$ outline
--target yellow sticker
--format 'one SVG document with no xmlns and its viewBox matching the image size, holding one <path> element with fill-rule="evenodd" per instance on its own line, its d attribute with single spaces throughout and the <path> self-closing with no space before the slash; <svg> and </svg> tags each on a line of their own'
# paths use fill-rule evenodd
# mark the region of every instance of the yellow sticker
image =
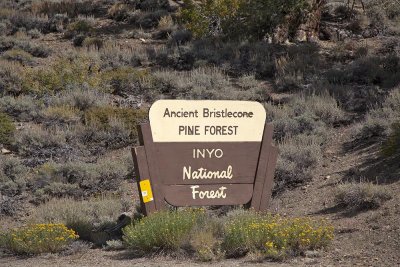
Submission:
<svg viewBox="0 0 400 267">
<path fill-rule="evenodd" d="M 148 180 L 144 180 L 140 181 L 140 187 L 143 200 L 144 204 L 145 203 L 152 201 L 153 201 L 153 196 L 151 187 L 149 178 Z"/>
</svg>

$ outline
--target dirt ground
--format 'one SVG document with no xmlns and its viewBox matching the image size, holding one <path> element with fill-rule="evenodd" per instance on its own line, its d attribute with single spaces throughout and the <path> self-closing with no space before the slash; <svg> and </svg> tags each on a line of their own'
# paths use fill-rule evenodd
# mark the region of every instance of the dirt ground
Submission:
<svg viewBox="0 0 400 267">
<path fill-rule="evenodd" d="M 352 127 L 344 127 L 336 131 L 324 155 L 324 160 L 320 172 L 310 184 L 284 193 L 274 198 L 270 204 L 270 211 L 285 216 L 310 216 L 316 218 L 325 218 L 333 223 L 335 230 L 335 238 L 331 246 L 324 251 L 310 252 L 305 255 L 282 262 L 271 262 L 255 263 L 246 258 L 225 260 L 208 263 L 195 262 L 186 259 L 161 256 L 146 258 L 130 258 L 125 251 L 106 251 L 102 249 L 88 249 L 72 255 L 62 255 L 50 254 L 33 257 L 3 256 L 0 260 L 0 266 L 126 266 L 270 266 L 400 266 L 400 196 L 396 193 L 400 192 L 400 184 L 398 179 L 378 181 L 393 197 L 377 210 L 350 213 L 342 210 L 334 205 L 333 198 L 335 186 L 342 181 L 352 172 L 374 175 L 374 172 L 381 171 L 385 163 L 379 162 L 379 156 L 378 149 L 374 146 L 359 148 L 350 148 L 346 145 L 351 138 Z M 372 167 L 363 168 L 364 164 Z"/>
</svg>

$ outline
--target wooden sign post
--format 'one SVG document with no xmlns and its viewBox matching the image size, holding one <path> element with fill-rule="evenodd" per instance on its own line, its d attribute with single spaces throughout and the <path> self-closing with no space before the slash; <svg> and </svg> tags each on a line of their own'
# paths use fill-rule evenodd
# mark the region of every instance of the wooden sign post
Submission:
<svg viewBox="0 0 400 267">
<path fill-rule="evenodd" d="M 272 145 L 273 126 L 266 123 L 266 115 L 264 107 L 257 102 L 241 101 L 229 101 L 159 100 L 152 105 L 149 114 L 150 123 L 138 125 L 139 140 L 140 146 L 132 149 L 142 208 L 145 214 L 164 209 L 167 203 L 174 206 L 245 205 L 258 211 L 266 210 L 271 195 L 274 173 L 279 149 Z"/>
</svg>

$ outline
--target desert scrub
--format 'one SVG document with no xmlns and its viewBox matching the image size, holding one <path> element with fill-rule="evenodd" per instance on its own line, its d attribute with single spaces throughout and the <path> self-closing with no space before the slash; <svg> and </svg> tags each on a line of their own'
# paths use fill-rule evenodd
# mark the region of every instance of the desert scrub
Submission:
<svg viewBox="0 0 400 267">
<path fill-rule="evenodd" d="M 124 66 L 103 72 L 101 75 L 103 85 L 108 89 L 106 90 L 118 95 L 133 94 L 137 95 L 142 92 L 141 88 L 141 84 L 143 80 L 147 79 L 149 76 L 149 72 L 145 70 L 137 70 L 131 67 Z"/>
<path fill-rule="evenodd" d="M 60 197 L 73 196 L 77 198 L 84 196 L 89 197 L 103 192 L 118 191 L 124 179 L 128 177 L 130 172 L 128 162 L 100 160 L 96 163 L 72 162 L 66 162 L 62 164 L 58 164 L 51 161 L 45 163 L 39 166 L 34 169 L 34 174 L 31 180 L 31 188 L 38 202 L 45 200 L 52 197 Z"/>
<path fill-rule="evenodd" d="M 82 1 L 52 1 L 47 0 L 45 1 L 36 1 L 31 4 L 31 9 L 34 14 L 48 15 L 48 17 L 52 17 L 58 14 L 65 14 L 72 18 L 76 17 L 79 15 L 89 15 L 95 12 L 99 9 L 99 3 L 94 2 L 86 0 Z"/>
<path fill-rule="evenodd" d="M 67 27 L 67 31 L 66 33 L 68 36 L 73 35 L 80 33 L 87 34 L 91 33 L 94 29 L 92 21 L 87 19 L 81 18 L 74 22 L 69 24 Z"/>
<path fill-rule="evenodd" d="M 44 58 L 48 57 L 49 56 L 51 52 L 49 48 L 43 45 L 36 45 L 26 41 L 20 41 L 16 42 L 15 48 L 18 48 L 26 52 L 35 57 Z"/>
<path fill-rule="evenodd" d="M 390 135 L 389 135 L 387 139 L 382 146 L 382 152 L 384 156 L 389 157 L 400 153 L 400 122 L 397 122 L 392 124 L 392 130 Z"/>
<path fill-rule="evenodd" d="M 0 144 L 8 145 L 13 141 L 14 137 L 15 127 L 12 120 L 11 119 L 8 115 L 2 112 L 0 112 Z"/>
<path fill-rule="evenodd" d="M 247 79 L 248 85 L 245 80 L 240 82 L 240 88 L 235 87 L 230 80 L 228 75 L 219 69 L 214 67 L 201 67 L 190 71 L 182 72 L 164 70 L 166 71 L 158 71 L 153 74 L 154 79 L 151 86 L 161 94 L 167 95 L 173 98 L 200 99 L 221 99 L 244 100 L 265 101 L 267 98 L 266 90 L 255 80 L 249 81 L 253 76 L 245 76 L 243 80 Z"/>
<path fill-rule="evenodd" d="M 5 60 L 1 60 L 0 63 L 0 96 L 11 94 L 9 95 L 19 95 L 22 91 L 22 80 L 21 78 L 23 70 L 22 66 L 18 63 Z"/>
<path fill-rule="evenodd" d="M 24 121 L 24 122 L 37 120 L 39 112 L 43 106 L 43 101 L 35 99 L 36 98 L 26 95 L 22 95 L 17 97 L 7 96 L 0 98 L 0 111 L 6 113 L 14 118 L 18 121 Z"/>
<path fill-rule="evenodd" d="M 396 129 L 395 124 L 399 121 L 400 115 L 400 88 L 396 88 L 388 95 L 383 103 L 379 106 L 369 111 L 362 125 L 355 134 L 355 138 L 361 141 L 368 141 L 374 138 L 380 141 L 384 141 L 388 140 L 388 137 L 394 133 Z"/>
<path fill-rule="evenodd" d="M 327 94 L 317 95 L 301 95 L 301 94 L 294 97 L 285 105 L 280 105 L 276 106 L 268 103 L 265 106 L 268 116 L 268 120 L 275 126 L 274 133 L 274 137 L 279 141 L 283 140 L 286 136 L 293 136 L 301 134 L 320 136 L 323 140 L 327 137 L 329 127 L 342 121 L 345 117 L 343 110 L 338 105 L 335 99 Z"/>
<path fill-rule="evenodd" d="M 19 154 L 27 157 L 31 157 L 36 158 L 42 160 L 45 158 L 51 158 L 57 155 L 62 152 L 65 152 L 69 149 L 66 143 L 65 134 L 62 130 L 56 129 L 52 130 L 48 130 L 42 127 L 38 126 L 31 126 L 33 127 L 24 129 L 17 134 L 15 138 L 15 144 L 17 145 Z"/>
<path fill-rule="evenodd" d="M 6 248 L 16 254 L 37 254 L 49 252 L 53 253 L 61 251 L 70 243 L 78 238 L 78 235 L 73 230 L 69 229 L 63 224 L 34 224 L 26 227 L 14 229 L 4 235 Z"/>
<path fill-rule="evenodd" d="M 228 257 L 233 257 L 242 256 L 250 252 L 259 252 L 263 253 L 265 257 L 277 259 L 292 255 L 297 255 L 305 250 L 322 248 L 327 246 L 333 238 L 333 228 L 330 224 L 323 220 L 315 220 L 307 218 L 284 218 L 277 215 L 266 215 L 260 214 L 250 211 L 246 211 L 230 217 L 225 226 L 224 241 L 223 239 L 222 248 Z"/>
<path fill-rule="evenodd" d="M 67 105 L 63 105 L 59 106 L 52 106 L 45 108 L 47 109 L 42 110 L 40 114 L 42 121 L 49 125 L 60 124 L 71 123 L 75 123 L 79 121 L 81 117 L 78 109 L 75 108 Z"/>
<path fill-rule="evenodd" d="M 194 255 L 197 260 L 204 262 L 220 259 L 224 256 L 220 246 L 223 235 L 223 218 L 219 218 L 208 216 L 204 221 L 196 225 L 191 234 L 189 243 L 191 248 L 195 253 Z"/>
<path fill-rule="evenodd" d="M 218 35 L 230 39 L 239 39 L 243 38 L 254 39 L 261 39 L 267 34 L 272 32 L 278 25 L 285 25 L 288 34 L 292 37 L 299 24 L 303 19 L 309 8 L 308 2 L 303 0 L 299 1 L 255 1 L 249 2 L 241 0 L 230 0 L 206 1 L 199 4 L 194 1 L 187 0 L 181 16 L 187 28 L 193 32 L 196 37 L 213 36 Z M 242 27 L 236 27 L 237 23 L 241 23 Z"/>
<path fill-rule="evenodd" d="M 124 235 L 123 239 L 126 245 L 126 247 L 140 254 L 155 252 L 163 250 L 175 251 L 182 247 L 188 240 L 192 230 L 199 222 L 205 218 L 205 214 L 203 210 L 193 209 L 176 212 L 172 211 L 163 211 L 152 214 L 140 220 L 135 222 L 131 225 L 126 227 L 123 231 Z"/>
<path fill-rule="evenodd" d="M 292 138 L 285 138 L 285 140 L 279 144 L 280 152 L 276 168 L 274 192 L 279 192 L 289 188 L 296 187 L 312 180 L 314 174 L 319 165 L 322 160 L 322 151 L 320 137 L 313 135 L 308 136 L 306 135 L 299 135 Z"/>
<path fill-rule="evenodd" d="M 31 64 L 34 62 L 33 58 L 31 54 L 23 50 L 18 48 L 14 48 L 3 53 L 2 57 L 5 59 L 18 62 L 22 64 Z"/>
<path fill-rule="evenodd" d="M 364 57 L 357 59 L 351 63 L 339 69 L 332 69 L 326 72 L 326 80 L 332 84 L 348 84 L 353 83 L 363 85 L 370 85 L 379 86 L 383 88 L 392 88 L 396 86 L 400 83 L 400 57 L 394 54 L 395 55 L 388 55 L 383 57 L 373 56 Z"/>
<path fill-rule="evenodd" d="M 99 85 L 98 65 L 93 59 L 83 56 L 72 56 L 72 58 L 66 57 L 56 59 L 51 66 L 32 68 L 25 71 L 23 86 L 23 91 L 40 95 L 49 94 L 53 94 L 59 91 L 67 90 L 74 86 L 80 86 L 87 85 L 91 87 L 95 87 Z"/>
<path fill-rule="evenodd" d="M 100 54 L 101 64 L 101 68 L 106 69 L 118 68 L 124 66 L 134 66 L 132 67 L 140 66 L 148 62 L 147 49 L 141 46 L 127 47 L 120 47 L 115 43 L 109 42 L 105 42 L 104 46 L 97 52 Z"/>
<path fill-rule="evenodd" d="M 345 183 L 339 184 L 336 190 L 335 195 L 335 200 L 336 204 L 342 206 L 346 208 L 358 210 L 379 208 L 378 207 L 391 198 L 390 193 L 386 192 L 384 187 L 379 185 L 374 184 L 370 182 L 361 182 L 355 182 Z"/>
<path fill-rule="evenodd" d="M 74 230 L 79 235 L 80 239 L 90 241 L 98 244 L 113 239 L 112 236 L 105 234 L 96 234 L 94 230 L 107 226 L 111 226 L 115 225 L 115 221 L 126 209 L 121 200 L 108 196 L 103 195 L 96 198 L 91 198 L 87 200 L 75 200 L 71 198 L 52 199 L 36 208 L 31 217 L 33 223 L 61 223 Z"/>
<path fill-rule="evenodd" d="M 71 89 L 67 91 L 63 91 L 58 94 L 54 95 L 50 100 L 50 106 L 70 106 L 81 111 L 85 111 L 90 108 L 95 107 L 101 106 L 105 106 L 111 102 L 109 95 L 100 92 L 92 88 L 78 86 Z"/>
<path fill-rule="evenodd" d="M 120 108 L 109 106 L 105 106 L 101 107 L 94 107 L 85 111 L 84 118 L 86 125 L 99 127 L 101 129 L 109 129 L 112 123 L 113 119 L 116 119 L 122 121 L 127 129 L 136 137 L 136 126 L 141 122 L 145 121 L 147 118 L 147 110 L 143 109 Z"/>
<path fill-rule="evenodd" d="M 21 160 L 17 158 L 0 155 L 0 193 L 4 196 L 10 197 L 14 197 L 20 194 L 26 190 L 26 185 L 28 180 L 29 174 L 29 168 L 23 165 Z"/>
</svg>

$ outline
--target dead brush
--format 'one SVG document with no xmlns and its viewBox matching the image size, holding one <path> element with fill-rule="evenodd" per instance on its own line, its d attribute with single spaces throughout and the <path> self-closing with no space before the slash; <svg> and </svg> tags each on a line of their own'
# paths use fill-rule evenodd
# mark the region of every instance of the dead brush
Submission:
<svg viewBox="0 0 400 267">
<path fill-rule="evenodd" d="M 336 190 L 335 197 L 335 202 L 337 205 L 356 210 L 374 209 L 380 207 L 383 203 L 391 198 L 390 193 L 386 192 L 384 187 L 378 185 L 371 182 L 365 182 L 362 181 L 358 182 L 343 183 L 339 184 Z"/>
</svg>

